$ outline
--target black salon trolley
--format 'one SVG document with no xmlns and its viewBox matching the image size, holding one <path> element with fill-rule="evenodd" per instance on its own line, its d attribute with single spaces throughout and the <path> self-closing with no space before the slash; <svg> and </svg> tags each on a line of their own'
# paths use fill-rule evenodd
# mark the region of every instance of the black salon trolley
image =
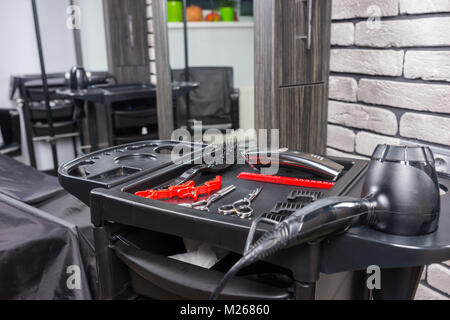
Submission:
<svg viewBox="0 0 450 320">
<path fill-rule="evenodd" d="M 141 296 L 157 299 L 206 299 L 226 272 L 239 258 L 244 248 L 246 238 L 253 219 L 263 215 L 275 220 L 281 220 L 285 216 L 271 212 L 279 202 L 285 202 L 293 190 L 301 191 L 301 196 L 295 203 L 301 206 L 322 197 L 345 195 L 359 197 L 368 161 L 331 158 L 346 167 L 331 190 L 311 189 L 239 180 L 236 176 L 242 172 L 252 172 L 252 168 L 246 164 L 236 165 L 222 173 L 223 187 L 233 184 L 237 187 L 235 191 L 211 206 L 210 213 L 179 206 L 176 199 L 165 203 L 135 196 L 135 192 L 165 185 L 193 165 L 183 161 L 173 163 L 168 152 L 181 143 L 193 152 L 185 157 L 194 160 L 209 146 L 169 141 L 146 141 L 102 150 L 75 160 L 61 167 L 59 171 L 60 181 L 64 188 L 90 206 L 95 239 L 100 299 L 126 299 Z M 439 228 L 435 233 L 417 237 L 394 236 L 364 227 L 353 228 L 340 235 L 286 249 L 265 260 L 246 268 L 230 282 L 223 292 L 221 299 L 370 299 L 413 299 L 415 294 L 424 265 L 450 260 L 450 193 L 441 196 L 441 215 Z M 183 238 L 204 242 L 230 252 L 209 270 L 172 259 L 167 256 L 185 252 Z M 250 219 L 218 215 L 218 207 L 242 198 L 261 184 L 264 190 L 253 204 L 254 216 Z M 381 267 L 381 289 L 369 291 L 366 284 L 368 267 L 373 265 Z M 307 173 L 294 172 L 282 168 L 280 174 L 302 178 L 313 178 Z M 439 176 L 442 190 L 448 191 L 450 187 L 450 176 Z M 216 174 L 202 174 L 195 178 L 197 185 L 214 178 Z M 273 226 L 261 223 L 257 229 L 260 234 Z"/>
</svg>

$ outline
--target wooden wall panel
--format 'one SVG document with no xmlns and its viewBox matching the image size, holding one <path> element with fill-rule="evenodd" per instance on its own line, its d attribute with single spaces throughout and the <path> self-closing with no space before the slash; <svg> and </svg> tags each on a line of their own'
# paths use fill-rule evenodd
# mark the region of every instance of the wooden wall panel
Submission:
<svg viewBox="0 0 450 320">
<path fill-rule="evenodd" d="M 277 1 L 275 20 L 276 19 L 281 22 L 276 24 L 277 30 L 276 32 L 279 36 L 276 46 L 277 51 L 278 75 L 279 86 L 289 86 L 320 83 L 327 81 L 328 71 L 326 63 L 323 63 L 328 59 L 329 51 L 329 45 L 327 45 L 327 41 L 330 31 L 330 24 L 329 20 L 331 9 L 330 1 L 324 0 L 311 0 L 312 9 L 311 24 L 311 46 L 308 50 L 308 40 L 299 37 L 308 36 L 308 8 L 307 1 L 289 0 Z"/>
<path fill-rule="evenodd" d="M 138 83 L 143 82 L 148 83 L 150 79 L 148 56 L 147 33 L 146 4 L 146 0 L 104 0 L 103 2 L 108 60 L 108 70 L 115 75 L 119 83 Z"/>
<path fill-rule="evenodd" d="M 256 129 L 264 129 L 279 128 L 279 116 L 276 108 L 278 88 L 277 79 L 273 76 L 275 73 L 275 21 L 274 16 L 275 12 L 274 8 L 275 4 L 274 0 L 259 0 L 254 2 L 254 9 L 255 25 L 254 29 L 255 47 L 255 78 L 255 103 L 256 107 L 255 114 L 255 125 Z"/>
<path fill-rule="evenodd" d="M 255 119 L 256 129 L 280 129 L 281 138 L 280 145 L 303 151 L 322 154 L 326 152 L 327 124 L 329 60 L 331 29 L 331 0 L 311 0 L 312 10 L 312 27 L 311 50 L 307 49 L 307 39 L 296 39 L 296 36 L 307 35 L 308 2 L 299 0 L 261 0 L 255 2 Z"/>
<path fill-rule="evenodd" d="M 169 57 L 168 28 L 167 5 L 167 1 L 152 1 L 153 11 L 153 23 L 155 38 L 156 73 L 157 77 L 157 108 L 159 132 L 160 139 L 169 139 L 174 129 L 174 119 L 172 94 L 171 77 Z"/>
<path fill-rule="evenodd" d="M 326 147 L 326 142 L 323 138 L 324 134 L 326 137 L 327 115 L 323 108 L 326 89 L 324 84 L 318 84 L 320 85 L 301 86 L 289 88 L 281 88 L 279 93 L 280 105 L 280 123 L 283 123 L 280 127 L 280 147 L 287 147 L 294 150 L 299 150 L 319 154 L 324 154 Z"/>
</svg>

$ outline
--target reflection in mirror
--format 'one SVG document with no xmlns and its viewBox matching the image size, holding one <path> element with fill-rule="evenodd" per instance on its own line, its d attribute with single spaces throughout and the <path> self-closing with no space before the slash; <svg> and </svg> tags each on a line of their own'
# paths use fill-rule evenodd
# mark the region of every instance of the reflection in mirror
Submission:
<svg viewBox="0 0 450 320">
<path fill-rule="evenodd" d="M 102 0 L 78 0 L 78 4 L 80 8 L 80 33 L 82 53 L 83 65 L 86 70 L 93 71 L 108 71 L 107 58 L 107 53 L 103 7 Z"/>
<path fill-rule="evenodd" d="M 186 2 L 187 29 L 189 80 L 199 82 L 199 86 L 188 93 L 189 100 L 184 95 L 177 99 L 175 109 L 175 127 L 187 127 L 192 130 L 200 120 L 203 130 L 212 128 L 221 130 L 228 129 L 254 129 L 254 43 L 253 0 L 228 1 L 192 0 Z M 168 1 L 168 34 L 170 61 L 174 80 L 181 81 L 186 80 L 183 12 L 182 1 Z"/>
</svg>

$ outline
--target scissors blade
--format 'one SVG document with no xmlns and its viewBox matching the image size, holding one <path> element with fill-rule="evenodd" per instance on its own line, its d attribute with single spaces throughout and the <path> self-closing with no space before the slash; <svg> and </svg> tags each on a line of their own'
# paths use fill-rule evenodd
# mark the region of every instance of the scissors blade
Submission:
<svg viewBox="0 0 450 320">
<path fill-rule="evenodd" d="M 237 186 L 231 185 L 219 191 L 213 195 L 208 198 L 204 207 L 208 208 L 211 204 L 215 202 L 224 197 L 235 190 Z"/>
<path fill-rule="evenodd" d="M 258 188 L 254 190 L 249 194 L 247 199 L 251 201 L 252 201 L 257 197 L 258 197 L 262 190 L 263 190 L 263 186 L 262 186 L 258 187 Z"/>
<path fill-rule="evenodd" d="M 223 189 L 216 193 L 217 194 L 221 197 L 225 196 L 230 193 L 236 189 L 236 186 L 232 185 L 229 186 Z"/>
</svg>

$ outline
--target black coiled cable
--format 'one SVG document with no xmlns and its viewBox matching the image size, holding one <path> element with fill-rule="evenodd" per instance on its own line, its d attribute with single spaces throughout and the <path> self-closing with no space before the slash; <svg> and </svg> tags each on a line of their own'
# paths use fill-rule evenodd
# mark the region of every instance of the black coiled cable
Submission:
<svg viewBox="0 0 450 320">
<path fill-rule="evenodd" d="M 317 201 L 304 208 L 297 211 L 290 217 L 274 227 L 274 229 L 263 234 L 260 239 L 250 246 L 243 256 L 227 273 L 210 296 L 212 300 L 217 299 L 229 280 L 233 277 L 243 268 L 259 260 L 272 255 L 278 251 L 291 245 L 313 240 L 324 236 L 345 230 L 349 227 L 360 222 L 364 222 L 368 213 L 373 213 L 375 208 L 373 203 L 367 199 L 361 199 L 338 197 L 334 197 Z"/>
</svg>

